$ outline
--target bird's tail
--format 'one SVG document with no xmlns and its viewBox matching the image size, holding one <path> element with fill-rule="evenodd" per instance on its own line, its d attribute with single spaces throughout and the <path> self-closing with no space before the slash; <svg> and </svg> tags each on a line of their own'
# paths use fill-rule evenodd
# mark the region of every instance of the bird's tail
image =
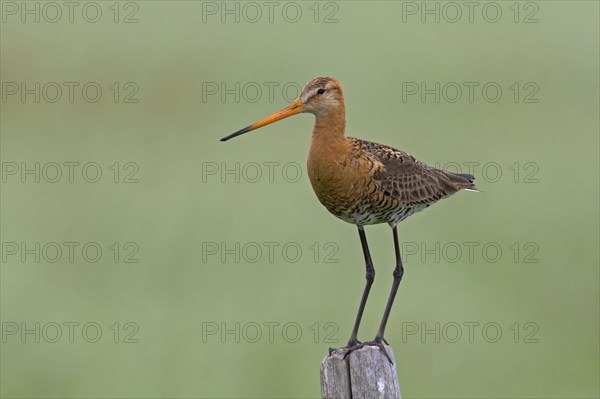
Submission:
<svg viewBox="0 0 600 399">
<path fill-rule="evenodd" d="M 462 189 L 469 191 L 479 192 L 480 190 L 476 187 L 474 182 L 475 178 L 473 175 L 469 174 L 458 174 L 452 173 L 452 175 L 456 177 L 453 179 L 458 186 Z"/>
</svg>

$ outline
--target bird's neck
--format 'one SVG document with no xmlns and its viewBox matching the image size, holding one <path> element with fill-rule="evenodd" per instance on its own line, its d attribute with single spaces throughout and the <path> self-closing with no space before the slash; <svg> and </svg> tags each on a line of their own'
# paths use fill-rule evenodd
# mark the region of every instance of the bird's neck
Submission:
<svg viewBox="0 0 600 399">
<path fill-rule="evenodd" d="M 345 114 L 345 110 L 343 105 L 324 114 L 316 114 L 315 124 L 313 129 L 312 140 L 322 141 L 329 141 L 333 142 L 341 140 L 345 140 L 345 127 L 346 123 Z"/>
<path fill-rule="evenodd" d="M 345 111 L 343 106 L 324 114 L 317 114 L 313 130 L 310 151 L 313 161 L 326 159 L 333 160 L 344 155 L 348 149 L 348 140 L 345 135 Z"/>
</svg>

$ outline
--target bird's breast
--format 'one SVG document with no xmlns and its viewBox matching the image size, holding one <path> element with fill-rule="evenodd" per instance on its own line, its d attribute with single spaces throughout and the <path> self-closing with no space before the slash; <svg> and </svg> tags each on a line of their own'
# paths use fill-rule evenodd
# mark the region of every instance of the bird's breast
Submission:
<svg viewBox="0 0 600 399">
<path fill-rule="evenodd" d="M 307 166 L 309 178 L 314 191 L 320 202 L 334 215 L 348 222 L 358 224 L 363 216 L 370 213 L 372 205 L 378 196 L 384 195 L 378 189 L 377 183 L 372 178 L 378 166 L 366 158 L 357 156 L 351 152 L 347 153 L 342 156 L 326 155 L 311 151 L 308 158 Z"/>
</svg>

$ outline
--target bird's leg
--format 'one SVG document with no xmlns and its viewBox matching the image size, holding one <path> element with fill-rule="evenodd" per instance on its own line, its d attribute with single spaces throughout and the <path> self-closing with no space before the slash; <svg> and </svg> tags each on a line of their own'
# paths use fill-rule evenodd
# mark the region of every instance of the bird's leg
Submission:
<svg viewBox="0 0 600 399">
<path fill-rule="evenodd" d="M 359 328 L 362 317 L 369 293 L 375 277 L 375 273 L 364 230 L 360 225 L 358 229 L 366 265 L 366 283 L 360 303 L 352 332 L 346 348 L 351 348 L 356 346 L 360 343 L 357 338 Z M 329 354 L 331 354 L 335 350 L 330 347 Z"/>
<path fill-rule="evenodd" d="M 393 232 L 396 260 L 396 266 L 393 272 L 393 282 L 391 290 L 380 326 L 376 335 L 375 341 L 381 343 L 382 341 L 387 343 L 384 338 L 384 333 L 394 300 L 400 284 L 404 271 L 401 256 L 396 225 L 393 228 Z"/>
<path fill-rule="evenodd" d="M 360 303 L 353 329 L 348 344 L 348 348 L 359 343 L 357 339 L 358 331 L 368 296 L 375 277 L 375 271 L 370 254 L 364 230 L 360 225 L 358 229 L 365 260 L 366 268 L 366 283 Z"/>
<path fill-rule="evenodd" d="M 365 346 L 378 346 L 390 363 L 393 364 L 393 363 L 384 346 L 387 342 L 384 337 L 385 329 L 398 288 L 404 271 L 402 263 L 396 227 L 395 225 L 393 228 L 393 234 L 395 247 L 396 261 L 396 266 L 393 272 L 393 276 L 394 278 L 391 291 L 387 302 L 383 318 L 375 338 L 373 341 L 369 341 L 362 343 L 357 343 L 353 346 L 348 347 L 346 353 L 344 354 L 344 358 L 353 351 L 364 347 Z"/>
</svg>

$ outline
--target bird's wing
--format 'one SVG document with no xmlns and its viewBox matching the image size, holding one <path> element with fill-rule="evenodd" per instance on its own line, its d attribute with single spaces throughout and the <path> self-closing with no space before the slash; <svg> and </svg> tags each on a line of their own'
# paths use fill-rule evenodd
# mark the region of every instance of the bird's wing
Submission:
<svg viewBox="0 0 600 399">
<path fill-rule="evenodd" d="M 472 175 L 462 174 L 455 174 L 431 167 L 422 162 L 405 152 L 383 145 L 356 139 L 363 150 L 375 160 L 381 163 L 383 167 L 375 171 L 373 177 L 380 185 L 385 194 L 399 200 L 403 205 L 407 206 L 432 203 L 466 188 L 475 189 Z"/>
</svg>

